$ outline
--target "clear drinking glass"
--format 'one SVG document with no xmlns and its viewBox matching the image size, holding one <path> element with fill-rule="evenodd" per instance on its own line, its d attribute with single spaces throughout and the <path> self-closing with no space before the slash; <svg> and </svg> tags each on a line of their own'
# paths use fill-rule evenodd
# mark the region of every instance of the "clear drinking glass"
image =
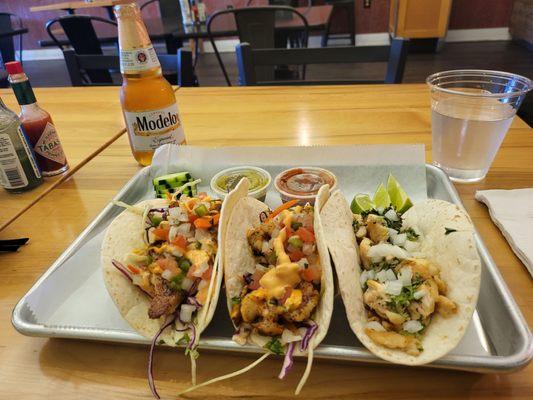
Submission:
<svg viewBox="0 0 533 400">
<path fill-rule="evenodd" d="M 531 79 L 510 73 L 486 70 L 455 70 L 436 73 L 428 77 L 426 81 L 430 88 L 431 94 L 432 124 L 432 152 L 433 164 L 443 169 L 454 182 L 475 182 L 483 179 L 486 175 L 521 103 L 526 94 L 533 87 Z"/>
</svg>

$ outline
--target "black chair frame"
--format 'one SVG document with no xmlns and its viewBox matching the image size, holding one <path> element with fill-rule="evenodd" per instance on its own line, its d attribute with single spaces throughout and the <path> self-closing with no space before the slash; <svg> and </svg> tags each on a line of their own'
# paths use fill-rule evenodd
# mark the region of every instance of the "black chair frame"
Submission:
<svg viewBox="0 0 533 400">
<path fill-rule="evenodd" d="M 73 49 L 67 49 L 63 51 L 69 75 L 73 86 L 89 86 L 84 78 L 83 70 L 91 69 L 92 70 L 100 70 L 119 69 L 120 65 L 120 60 L 118 55 L 83 55 L 77 54 Z M 164 71 L 177 71 L 178 81 L 179 86 L 186 87 L 199 86 L 192 67 L 192 55 L 189 50 L 179 49 L 177 54 L 170 54 L 158 55 L 161 66 Z M 90 86 L 103 86 L 106 84 L 90 84 Z"/>
<path fill-rule="evenodd" d="M 208 36 L 218 62 L 228 86 L 232 86 L 226 69 L 219 53 L 212 30 L 213 21 L 223 15 L 229 14 L 233 14 L 234 18 L 235 18 L 239 35 L 239 39 L 242 40 L 242 35 L 241 28 L 239 25 L 239 16 L 249 13 L 265 12 L 271 12 L 275 15 L 276 12 L 285 12 L 294 14 L 301 20 L 302 24 L 303 36 L 302 43 L 303 47 L 307 46 L 309 34 L 309 28 L 307 20 L 305 16 L 292 7 L 280 6 L 269 6 L 265 7 L 257 7 L 235 8 L 220 10 L 212 14 L 207 21 L 206 27 Z"/>
<path fill-rule="evenodd" d="M 255 66 L 275 65 L 284 63 L 297 65 L 306 64 L 358 63 L 363 62 L 379 62 L 388 61 L 387 72 L 384 80 L 379 81 L 369 80 L 333 80 L 315 81 L 311 80 L 283 81 L 282 85 L 317 85 L 340 84 L 397 83 L 401 83 L 403 76 L 408 47 L 408 41 L 403 39 L 391 39 L 391 46 L 345 47 L 314 48 L 280 49 L 254 49 L 247 43 L 238 44 L 236 50 L 240 84 L 245 86 L 262 85 L 266 86 L 280 85 L 280 81 L 257 81 L 255 71 Z"/>
<path fill-rule="evenodd" d="M 9 25 L 6 23 L 9 22 L 10 28 L 13 28 L 13 23 L 12 25 L 11 20 L 15 21 L 18 28 L 16 29 L 24 29 L 24 25 L 21 17 L 16 14 L 11 13 L 7 12 L 0 12 L 0 22 L 4 28 Z M 10 37 L 0 38 L 0 47 L 2 50 L 2 56 L 6 53 L 10 53 L 15 54 L 14 38 Z M 22 64 L 23 42 L 23 34 L 26 32 L 21 32 L 16 34 L 19 38 L 18 42 L 19 54 L 19 60 Z M 2 62 L 14 61 L 15 57 L 13 57 L 13 60 L 3 60 L 3 56 L 2 58 Z"/>
</svg>

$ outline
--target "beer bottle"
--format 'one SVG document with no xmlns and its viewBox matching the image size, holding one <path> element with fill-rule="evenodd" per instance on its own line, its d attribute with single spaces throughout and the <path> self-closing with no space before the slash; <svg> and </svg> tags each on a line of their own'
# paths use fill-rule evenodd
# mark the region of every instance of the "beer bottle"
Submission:
<svg viewBox="0 0 533 400">
<path fill-rule="evenodd" d="M 69 168 L 65 155 L 50 114 L 39 106 L 28 78 L 24 72 L 21 63 L 17 61 L 5 63 L 6 69 L 9 75 L 8 79 L 16 96 L 18 102 L 21 107 L 20 119 L 22 123 L 24 130 L 34 150 L 37 161 L 44 176 L 51 176 L 59 174 L 65 171 Z"/>
<path fill-rule="evenodd" d="M 43 180 L 40 169 L 34 157 L 34 153 L 24 132 L 20 121 L 17 115 L 12 111 L 6 107 L 0 97 L 0 185 L 10 192 L 23 192 L 31 189 L 41 184 Z"/>
<path fill-rule="evenodd" d="M 185 137 L 179 114 L 173 89 L 167 80 L 163 77 L 161 67 L 155 51 L 148 36 L 146 28 L 141 18 L 139 9 L 135 3 L 117 4 L 114 9 L 118 24 L 120 55 L 120 67 L 123 80 L 120 96 L 123 112 L 132 152 L 136 160 L 142 165 L 150 165 L 156 148 L 166 143 L 185 144 Z"/>
</svg>

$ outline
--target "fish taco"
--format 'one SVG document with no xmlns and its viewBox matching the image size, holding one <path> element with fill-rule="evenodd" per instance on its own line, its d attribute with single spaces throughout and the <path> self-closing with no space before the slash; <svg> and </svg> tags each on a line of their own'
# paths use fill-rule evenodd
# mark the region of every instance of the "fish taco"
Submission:
<svg viewBox="0 0 533 400">
<path fill-rule="evenodd" d="M 265 355 L 244 369 L 202 384 L 197 387 L 235 376 L 252 368 L 271 354 L 285 355 L 279 378 L 283 379 L 292 367 L 294 355 L 307 355 L 307 367 L 296 390 L 296 395 L 300 392 L 311 370 L 313 351 L 327 334 L 333 307 L 333 279 L 329 256 L 321 228 L 319 212 L 322 198 L 329 188 L 326 184 L 319 193 L 314 206 L 309 205 L 301 206 L 296 201 L 286 202 L 271 212 L 266 204 L 247 196 L 248 182 L 244 178 L 235 189 L 236 196 L 233 210 L 229 219 L 225 246 L 224 272 L 228 311 L 236 331 L 232 339 L 240 345 L 253 345 L 265 350 Z"/>
<path fill-rule="evenodd" d="M 101 258 L 105 285 L 121 314 L 134 330 L 153 341 L 150 353 L 149 377 L 151 390 L 158 397 L 151 372 L 152 356 L 156 342 L 171 346 L 184 345 L 191 359 L 193 384 L 195 383 L 195 362 L 200 335 L 212 319 L 216 306 L 222 278 L 222 250 L 220 244 L 224 242 L 228 212 L 233 203 L 232 196 L 228 196 L 224 203 L 203 193 L 196 195 L 181 195 L 179 190 L 171 198 L 147 200 L 131 206 L 121 203 L 126 209 L 112 221 L 106 232 L 101 251 Z"/>
<path fill-rule="evenodd" d="M 399 212 L 392 206 L 353 213 L 343 195 L 336 190 L 326 202 L 321 212 L 324 233 L 335 267 L 341 293 L 351 328 L 362 343 L 373 353 L 383 359 L 396 363 L 408 365 L 419 365 L 431 362 L 445 355 L 456 346 L 464 334 L 474 311 L 479 293 L 481 265 L 475 242 L 473 225 L 465 211 L 453 204 L 442 200 L 430 199 L 417 203 L 404 212 Z"/>
</svg>

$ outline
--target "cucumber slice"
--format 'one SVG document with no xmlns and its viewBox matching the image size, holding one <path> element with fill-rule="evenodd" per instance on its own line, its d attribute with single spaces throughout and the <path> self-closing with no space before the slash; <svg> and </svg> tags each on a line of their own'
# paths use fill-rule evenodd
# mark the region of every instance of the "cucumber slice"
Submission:
<svg viewBox="0 0 533 400">
<path fill-rule="evenodd" d="M 158 186 L 165 185 L 171 187 L 178 187 L 183 185 L 183 184 L 192 180 L 192 178 L 189 172 L 178 172 L 180 173 L 175 173 L 157 177 L 153 179 L 153 185 Z"/>
</svg>

